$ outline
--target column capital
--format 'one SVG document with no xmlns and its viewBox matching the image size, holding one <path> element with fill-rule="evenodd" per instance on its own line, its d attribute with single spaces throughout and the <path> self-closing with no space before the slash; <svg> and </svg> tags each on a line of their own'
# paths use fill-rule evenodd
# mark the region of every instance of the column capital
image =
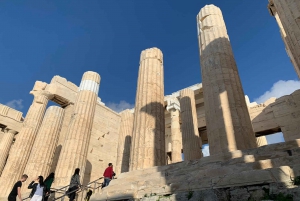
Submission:
<svg viewBox="0 0 300 201">
<path fill-rule="evenodd" d="M 171 110 L 176 110 L 180 111 L 180 104 L 177 98 L 175 97 L 171 97 L 167 99 L 167 106 L 166 108 L 169 113 Z"/>
<path fill-rule="evenodd" d="M 31 93 L 34 97 L 43 96 L 47 97 L 48 100 L 51 100 L 54 96 L 55 95 L 49 92 L 44 90 L 39 90 L 41 91 L 30 91 L 30 95 Z"/>
<path fill-rule="evenodd" d="M 277 12 L 273 2 L 273 0 L 269 0 L 269 3 L 267 7 L 268 7 L 269 12 L 271 16 L 275 16 L 276 12 Z"/>
<path fill-rule="evenodd" d="M 4 130 L 5 133 L 10 133 L 14 134 L 14 135 L 18 133 L 19 132 L 12 129 L 6 128 Z"/>
</svg>

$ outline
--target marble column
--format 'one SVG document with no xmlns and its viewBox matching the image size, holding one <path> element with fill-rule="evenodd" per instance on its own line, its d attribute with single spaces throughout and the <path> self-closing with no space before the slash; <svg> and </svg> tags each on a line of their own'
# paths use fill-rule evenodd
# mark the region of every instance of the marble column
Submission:
<svg viewBox="0 0 300 201">
<path fill-rule="evenodd" d="M 54 106 L 50 106 L 46 112 L 40 128 L 38 132 L 34 143 L 32 149 L 29 159 L 25 168 L 24 172 L 29 176 L 26 183 L 24 183 L 26 187 L 36 176 L 41 175 L 45 177 L 50 173 L 50 169 L 52 164 L 52 162 L 60 131 L 64 114 L 64 109 L 60 107 Z M 23 188 L 24 191 L 27 188 Z"/>
<path fill-rule="evenodd" d="M 82 183 L 85 170 L 86 163 L 88 150 L 88 146 L 90 142 L 91 133 L 94 117 L 98 94 L 100 82 L 100 75 L 94 72 L 89 71 L 84 73 L 82 80 L 80 84 L 79 91 L 77 95 L 77 99 L 74 105 L 74 109 L 62 149 L 56 169 L 56 174 L 55 185 L 56 187 L 69 185 L 70 179 L 76 168 L 80 168 L 81 181 Z"/>
<path fill-rule="evenodd" d="M 288 56 L 289 56 L 293 64 L 299 78 L 300 78 L 300 19 L 300 0 L 269 0 L 269 4 L 268 7 L 270 12 L 275 18 L 278 24 L 280 30 L 281 36 L 284 42 Z"/>
<path fill-rule="evenodd" d="M 198 126 L 196 108 L 194 92 L 192 89 L 183 89 L 180 93 L 181 118 L 182 122 L 182 139 L 183 149 L 184 159 L 185 161 L 198 159 L 202 157 L 202 141 L 199 135 L 198 130 Z"/>
<path fill-rule="evenodd" d="M 0 177 L 4 168 L 9 152 L 13 143 L 13 140 L 16 133 L 17 135 L 17 131 L 11 130 L 6 128 L 4 133 L 2 133 L 3 136 L 0 142 Z"/>
<path fill-rule="evenodd" d="M 116 174 L 118 175 L 123 172 L 128 172 L 129 170 L 129 163 L 130 155 L 131 141 L 133 129 L 133 125 L 134 115 L 132 110 L 126 109 L 128 110 L 125 110 L 120 113 L 121 117 L 121 122 L 119 134 L 118 144 L 117 157 L 117 161 L 115 166 L 114 166 Z"/>
<path fill-rule="evenodd" d="M 255 137 L 252 126 L 242 86 L 233 54 L 222 13 L 220 9 L 213 5 L 208 5 L 201 9 L 197 17 L 198 29 L 198 35 L 200 54 L 201 70 L 203 89 L 205 113 L 206 117 L 208 140 L 211 155 L 222 153 L 230 151 L 247 149 L 256 147 Z"/>
<path fill-rule="evenodd" d="M 165 139 L 165 128 L 164 105 L 164 92 L 163 69 L 163 53 L 157 48 L 152 48 L 142 51 L 140 58 L 140 63 L 139 72 L 135 105 L 134 128 L 132 139 L 132 144 L 130 162 L 130 171 L 135 170 L 164 165 L 166 164 Z"/>
<path fill-rule="evenodd" d="M 35 96 L 32 104 L 29 109 L 24 121 L 23 126 L 20 131 L 17 139 L 14 144 L 14 148 L 10 151 L 8 159 L 1 176 L 0 181 L 0 191 L 3 195 L 7 195 L 11 190 L 15 182 L 18 181 L 23 173 L 32 149 L 33 144 L 38 130 L 41 124 L 47 104 L 49 99 L 52 95 L 44 91 L 32 91 L 31 93 Z"/>
<path fill-rule="evenodd" d="M 171 98 L 167 100 L 168 105 L 167 106 L 167 111 L 170 112 L 171 118 L 171 161 L 172 163 L 181 162 L 182 160 L 182 152 L 181 154 L 182 146 L 182 136 L 180 126 L 179 114 L 180 110 L 180 104 L 177 98 Z"/>
<path fill-rule="evenodd" d="M 257 147 L 264 146 L 264 145 L 268 145 L 267 141 L 266 136 L 262 136 L 260 137 L 256 137 L 256 143 Z"/>
</svg>

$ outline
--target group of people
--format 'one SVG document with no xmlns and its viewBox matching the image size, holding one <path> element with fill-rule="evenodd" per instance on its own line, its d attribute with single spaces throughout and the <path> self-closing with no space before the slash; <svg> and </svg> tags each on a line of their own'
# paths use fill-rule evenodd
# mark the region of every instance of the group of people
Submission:
<svg viewBox="0 0 300 201">
<path fill-rule="evenodd" d="M 50 190 L 52 184 L 54 180 L 54 173 L 51 173 L 44 181 L 43 176 L 39 176 L 33 181 L 29 184 L 28 189 L 32 189 L 32 190 L 29 196 L 32 199 L 29 201 L 47 201 L 51 191 Z M 80 169 L 76 168 L 71 178 L 68 190 L 67 190 L 66 194 L 69 198 L 69 201 L 73 201 L 75 199 L 77 191 L 81 188 L 80 177 Z M 26 181 L 28 177 L 25 173 L 19 181 L 15 183 L 11 192 L 8 197 L 8 201 L 16 201 L 16 197 L 18 196 L 20 200 L 21 201 L 22 201 L 21 191 L 22 183 Z M 110 181 L 114 178 L 115 174 L 113 170 L 113 164 L 109 163 L 103 174 L 104 178 L 104 182 L 102 184 L 102 188 L 103 188 L 109 185 Z M 88 191 L 86 198 L 87 201 L 88 201 L 91 195 L 91 191 Z"/>
<path fill-rule="evenodd" d="M 32 199 L 29 201 L 43 201 L 41 200 L 47 201 L 50 194 L 50 189 L 52 184 L 54 180 L 54 173 L 52 173 L 44 180 L 43 176 L 39 176 L 33 181 L 28 185 L 28 189 L 32 189 L 30 195 L 28 196 Z M 16 201 L 16 197 L 18 196 L 20 200 L 21 201 L 22 201 L 21 191 L 22 183 L 26 181 L 28 177 L 25 173 L 24 175 L 22 175 L 21 179 L 14 184 L 13 188 L 8 197 L 8 201 Z"/>
</svg>

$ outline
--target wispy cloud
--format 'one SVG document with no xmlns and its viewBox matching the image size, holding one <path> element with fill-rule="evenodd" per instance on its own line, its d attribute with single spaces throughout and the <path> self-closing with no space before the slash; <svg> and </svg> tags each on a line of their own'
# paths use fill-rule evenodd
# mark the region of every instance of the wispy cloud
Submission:
<svg viewBox="0 0 300 201">
<path fill-rule="evenodd" d="M 24 107 L 22 103 L 24 101 L 21 99 L 17 99 L 19 100 L 14 100 L 10 101 L 5 104 L 6 105 L 9 107 L 13 108 L 17 110 L 20 110 Z"/>
<path fill-rule="evenodd" d="M 120 103 L 116 103 L 110 102 L 106 104 L 106 106 L 115 111 L 119 113 L 120 112 L 126 109 L 130 109 L 134 108 L 134 104 L 131 104 L 123 100 L 121 100 Z"/>
<path fill-rule="evenodd" d="M 291 94 L 293 92 L 298 89 L 300 89 L 300 81 L 292 80 L 282 81 L 284 80 L 279 80 L 278 82 L 274 83 L 270 90 L 267 91 L 262 95 L 255 99 L 253 100 L 258 103 L 262 103 L 272 97 L 278 98 L 282 96 Z"/>
</svg>

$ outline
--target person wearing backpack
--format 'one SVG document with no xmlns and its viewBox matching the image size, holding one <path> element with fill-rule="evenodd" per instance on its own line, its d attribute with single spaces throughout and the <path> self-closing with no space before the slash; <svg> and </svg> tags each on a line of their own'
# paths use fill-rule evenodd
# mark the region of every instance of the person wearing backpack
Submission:
<svg viewBox="0 0 300 201">
<path fill-rule="evenodd" d="M 78 168 L 76 168 L 74 173 L 72 177 L 71 178 L 71 179 L 68 192 L 69 192 L 68 197 L 69 195 L 69 201 L 73 201 L 75 199 L 76 195 L 76 191 L 79 190 L 80 186 L 81 186 L 80 179 L 80 174 L 79 176 L 80 169 Z"/>
</svg>

